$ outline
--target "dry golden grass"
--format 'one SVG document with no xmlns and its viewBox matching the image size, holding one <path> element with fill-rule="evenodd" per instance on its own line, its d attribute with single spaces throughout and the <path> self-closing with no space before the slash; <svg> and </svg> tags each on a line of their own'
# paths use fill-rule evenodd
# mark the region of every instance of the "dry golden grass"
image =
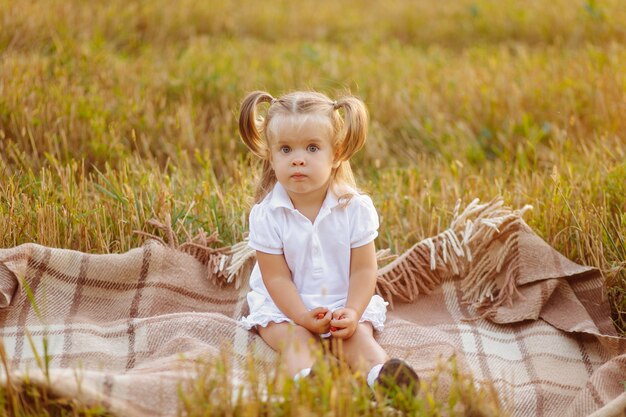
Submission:
<svg viewBox="0 0 626 417">
<path fill-rule="evenodd" d="M 236 122 L 239 102 L 248 91 L 262 88 L 276 95 L 295 89 L 316 89 L 335 97 L 350 92 L 363 98 L 371 111 L 370 141 L 353 163 L 361 187 L 372 195 L 383 222 L 377 245 L 399 252 L 446 227 L 456 201 L 501 196 L 514 208 L 530 202 L 535 208 L 525 219 L 546 241 L 574 261 L 598 267 L 604 272 L 616 325 L 626 332 L 626 92 L 626 9 L 620 0 L 570 2 L 467 0 L 437 2 L 400 0 L 392 2 L 258 2 L 233 0 L 218 2 L 31 0 L 0 0 L 0 248 L 31 242 L 92 252 L 122 252 L 144 241 L 134 230 L 146 230 L 146 220 L 170 216 L 180 240 L 200 228 L 218 232 L 225 246 L 243 239 L 256 166 L 237 137 Z"/>
</svg>

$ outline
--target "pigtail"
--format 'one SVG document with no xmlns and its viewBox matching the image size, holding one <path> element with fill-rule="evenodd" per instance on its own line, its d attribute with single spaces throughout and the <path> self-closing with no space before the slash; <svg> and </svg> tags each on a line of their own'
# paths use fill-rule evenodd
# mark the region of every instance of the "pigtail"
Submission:
<svg viewBox="0 0 626 417">
<path fill-rule="evenodd" d="M 269 93 L 259 91 L 255 91 L 246 96 L 242 103 L 239 119 L 239 132 L 243 141 L 253 154 L 262 159 L 267 159 L 267 150 L 261 135 L 260 126 L 264 120 L 257 120 L 257 104 L 266 102 L 271 104 L 274 99 Z"/>
<path fill-rule="evenodd" d="M 344 108 L 344 125 L 338 141 L 337 160 L 342 161 L 348 161 L 356 152 L 362 148 L 365 143 L 367 137 L 368 123 L 369 118 L 366 106 L 360 99 L 352 96 L 348 96 L 340 99 L 333 103 L 333 107 L 336 109 Z"/>
</svg>

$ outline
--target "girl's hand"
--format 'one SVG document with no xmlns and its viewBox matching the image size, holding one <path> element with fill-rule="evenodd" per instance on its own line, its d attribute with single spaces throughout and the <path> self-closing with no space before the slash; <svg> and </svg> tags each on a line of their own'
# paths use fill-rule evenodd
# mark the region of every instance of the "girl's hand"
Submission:
<svg viewBox="0 0 626 417">
<path fill-rule="evenodd" d="M 300 319 L 297 323 L 313 333 L 318 334 L 324 334 L 329 332 L 330 324 L 332 319 L 332 315 L 331 311 L 324 307 L 318 307 L 302 315 Z"/>
<path fill-rule="evenodd" d="M 341 308 L 334 311 L 332 315 L 333 319 L 330 323 L 330 330 L 333 337 L 341 339 L 347 339 L 351 337 L 356 330 L 359 318 L 356 311 L 351 308 Z"/>
</svg>

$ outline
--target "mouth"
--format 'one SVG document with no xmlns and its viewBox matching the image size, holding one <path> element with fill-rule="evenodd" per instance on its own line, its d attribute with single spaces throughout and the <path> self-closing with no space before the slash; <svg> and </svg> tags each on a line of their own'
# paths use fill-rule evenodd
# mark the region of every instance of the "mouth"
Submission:
<svg viewBox="0 0 626 417">
<path fill-rule="evenodd" d="M 290 176 L 292 177 L 290 178 L 298 180 L 306 178 L 306 175 L 301 173 L 296 173 Z"/>
</svg>

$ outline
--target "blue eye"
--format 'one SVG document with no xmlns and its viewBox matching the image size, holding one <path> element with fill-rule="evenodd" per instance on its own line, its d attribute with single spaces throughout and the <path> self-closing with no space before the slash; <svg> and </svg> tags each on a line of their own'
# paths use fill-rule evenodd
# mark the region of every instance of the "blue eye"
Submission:
<svg viewBox="0 0 626 417">
<path fill-rule="evenodd" d="M 290 150 L 291 150 L 289 146 L 281 146 L 280 151 L 280 152 L 285 154 L 290 152 Z"/>
<path fill-rule="evenodd" d="M 320 148 L 316 145 L 312 145 L 314 144 L 307 146 L 307 150 L 312 153 L 317 152 L 319 149 Z"/>
</svg>

